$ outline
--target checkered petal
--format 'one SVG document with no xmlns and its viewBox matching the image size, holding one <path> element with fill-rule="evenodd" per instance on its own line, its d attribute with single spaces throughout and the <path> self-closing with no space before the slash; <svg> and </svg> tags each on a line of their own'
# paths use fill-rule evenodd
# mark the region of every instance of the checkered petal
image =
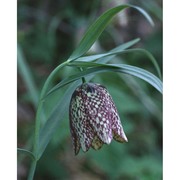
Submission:
<svg viewBox="0 0 180 180">
<path fill-rule="evenodd" d="M 91 145 L 94 135 L 93 129 L 92 129 L 87 120 L 88 118 L 86 112 L 85 114 L 85 109 L 84 102 L 83 102 L 81 94 L 82 94 L 81 90 L 79 87 L 74 93 L 71 100 L 70 106 L 70 120 L 71 134 L 73 141 L 73 143 L 75 154 L 78 154 L 79 150 L 79 144 L 80 144 L 83 151 L 86 152 L 89 148 Z"/>
<path fill-rule="evenodd" d="M 112 110 L 113 112 L 111 117 L 112 121 L 112 126 L 113 138 L 117 141 L 122 143 L 124 142 L 128 142 L 128 140 L 125 134 L 122 126 L 121 121 L 116 108 L 115 104 L 113 102 L 112 97 L 109 98 L 111 98 L 112 106 Z"/>
<path fill-rule="evenodd" d="M 87 107 L 86 105 L 89 121 L 91 125 L 97 134 L 100 140 L 105 143 L 108 144 L 110 144 L 113 137 L 112 133 L 111 124 L 111 118 L 110 120 L 111 112 L 108 110 L 111 108 L 110 105 L 109 98 L 106 92 L 102 86 L 95 84 L 89 84 L 87 85 L 91 87 L 90 90 L 87 90 L 87 95 L 86 99 L 87 103 Z"/>
<path fill-rule="evenodd" d="M 81 146 L 79 140 L 78 136 L 76 134 L 75 128 L 72 123 L 71 121 L 70 126 L 70 130 L 73 144 L 73 146 L 75 154 L 76 156 L 78 154 Z"/>
<path fill-rule="evenodd" d="M 101 148 L 105 144 L 110 144 L 113 138 L 119 142 L 127 142 L 127 138 L 123 130 L 119 116 L 116 108 L 111 96 L 108 92 L 105 87 L 98 84 L 90 83 L 84 83 L 75 90 L 73 94 L 71 99 L 69 111 L 70 123 L 71 133 L 75 154 L 79 154 L 78 153 L 81 147 L 85 153 L 91 147 L 96 150 Z"/>
</svg>

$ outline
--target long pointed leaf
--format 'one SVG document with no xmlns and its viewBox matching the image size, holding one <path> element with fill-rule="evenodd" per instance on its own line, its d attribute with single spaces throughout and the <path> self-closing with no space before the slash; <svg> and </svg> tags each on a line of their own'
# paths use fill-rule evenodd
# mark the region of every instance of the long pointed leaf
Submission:
<svg viewBox="0 0 180 180">
<path fill-rule="evenodd" d="M 118 47 L 115 48 L 106 53 L 94 55 L 86 56 L 78 58 L 77 61 L 84 61 L 88 62 L 93 61 L 98 59 L 103 58 L 107 56 L 114 55 L 121 52 L 126 49 L 132 46 L 138 42 L 139 42 L 140 39 L 138 38 L 133 40 L 118 46 Z"/>
<path fill-rule="evenodd" d="M 71 65 L 79 67 L 98 67 L 103 68 L 98 70 L 97 71 L 98 71 L 102 72 L 111 71 L 119 72 L 127 74 L 132 75 L 139 78 L 144 80 L 150 84 L 160 92 L 162 93 L 162 84 L 161 80 L 151 73 L 141 68 L 124 64 L 103 64 L 87 62 L 79 62 L 74 63 L 71 63 Z M 87 71 L 91 70 L 90 72 L 91 74 L 92 68 L 90 68 L 86 70 L 85 73 L 87 73 Z M 95 74 L 96 72 L 96 71 L 95 69 Z M 104 71 L 103 70 L 104 67 Z"/>
<path fill-rule="evenodd" d="M 98 18 L 89 28 L 86 33 L 83 37 L 83 38 L 80 42 L 78 47 L 76 49 L 72 54 L 69 59 L 69 61 L 75 60 L 76 59 L 86 53 L 98 38 L 100 35 L 104 30 L 107 26 L 112 18 L 118 13 L 123 10 L 127 8 L 133 8 L 137 10 L 144 15 L 144 16 L 150 23 L 152 25 L 154 24 L 151 18 L 144 10 L 139 7 L 131 5 L 125 4 L 127 5 L 121 5 L 113 8 L 107 11 Z"/>
<path fill-rule="evenodd" d="M 115 55 L 128 53 L 135 52 L 135 53 L 138 52 L 144 53 L 153 64 L 157 72 L 159 77 L 161 78 L 161 72 L 158 64 L 156 60 L 152 54 L 146 50 L 145 49 L 137 48 L 132 49 L 122 50 L 118 48 L 115 49 L 111 50 L 113 51 L 110 51 L 107 53 L 95 55 L 82 57 L 77 59 L 76 61 L 87 62 L 91 62 L 96 60 L 102 58 L 109 56 Z"/>
<path fill-rule="evenodd" d="M 78 62 L 74 63 L 70 63 L 71 66 L 84 67 L 92 67 L 82 72 L 80 72 L 74 75 L 72 75 L 67 78 L 63 80 L 59 83 L 53 88 L 48 92 L 46 96 L 47 96 L 55 91 L 60 88 L 78 79 L 89 75 L 93 73 L 99 73 L 111 71 L 115 72 L 119 72 L 131 75 L 139 78 L 144 80 L 150 84 L 160 92 L 162 93 L 162 84 L 161 80 L 151 73 L 141 68 L 140 68 L 133 66 L 122 64 L 101 64 L 89 62 Z"/>
<path fill-rule="evenodd" d="M 137 52 L 144 53 L 152 63 L 154 66 L 157 72 L 159 77 L 162 78 L 161 73 L 161 71 L 157 62 L 153 55 L 148 51 L 144 49 L 139 48 L 135 48 L 133 49 L 129 49 L 122 51 L 122 53 L 120 54 L 127 53 L 135 52 L 136 53 Z"/>
</svg>

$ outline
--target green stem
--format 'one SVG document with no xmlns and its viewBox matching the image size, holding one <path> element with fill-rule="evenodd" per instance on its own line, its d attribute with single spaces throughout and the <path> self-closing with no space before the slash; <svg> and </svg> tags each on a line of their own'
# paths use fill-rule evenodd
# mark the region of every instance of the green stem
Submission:
<svg viewBox="0 0 180 180">
<path fill-rule="evenodd" d="M 82 78 L 82 82 L 85 83 L 86 83 L 86 80 L 83 76 Z"/>
<path fill-rule="evenodd" d="M 27 180 L 33 180 L 33 178 L 34 176 L 37 163 L 37 162 L 38 161 L 34 160 L 31 165 L 29 173 L 28 178 Z"/>
<path fill-rule="evenodd" d="M 86 83 L 87 82 L 85 78 L 86 77 L 82 77 L 82 83 Z M 80 67 L 81 68 L 79 68 L 82 73 L 83 69 Z"/>
<path fill-rule="evenodd" d="M 37 112 L 36 114 L 35 125 L 34 142 L 33 153 L 35 156 L 36 160 L 33 161 L 31 167 L 28 179 L 29 180 L 33 179 L 37 162 L 38 161 L 40 157 L 39 156 L 38 147 L 39 149 L 39 135 L 41 123 L 41 115 L 43 107 L 44 100 L 43 98 L 45 95 L 48 89 L 50 83 L 56 74 L 62 67 L 66 66 L 69 62 L 70 61 L 65 61 L 65 62 L 56 67 L 51 73 L 48 77 L 43 87 L 41 92 L 39 101 L 38 106 Z"/>
</svg>

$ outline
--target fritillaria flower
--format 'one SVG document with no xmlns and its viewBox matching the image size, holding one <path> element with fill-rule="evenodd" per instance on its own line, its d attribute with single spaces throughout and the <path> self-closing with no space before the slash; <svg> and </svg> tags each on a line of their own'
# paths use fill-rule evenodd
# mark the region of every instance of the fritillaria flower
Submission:
<svg viewBox="0 0 180 180">
<path fill-rule="evenodd" d="M 70 129 L 73 143 L 74 151 L 77 156 L 81 147 L 85 153 L 91 147 L 96 150 L 101 148 L 105 144 L 110 144 L 113 138 L 119 142 L 128 142 L 127 138 L 125 134 L 116 108 L 112 98 L 105 87 L 99 84 L 91 83 L 84 83 L 78 87 L 74 92 L 71 99 L 69 111 L 70 125 Z"/>
</svg>

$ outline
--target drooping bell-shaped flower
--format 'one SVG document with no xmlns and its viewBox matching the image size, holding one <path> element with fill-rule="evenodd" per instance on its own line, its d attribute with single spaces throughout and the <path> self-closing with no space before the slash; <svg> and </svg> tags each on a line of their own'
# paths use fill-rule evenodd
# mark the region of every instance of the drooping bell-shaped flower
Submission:
<svg viewBox="0 0 180 180">
<path fill-rule="evenodd" d="M 99 84 L 91 83 L 84 83 L 78 87 L 74 92 L 71 99 L 70 104 L 69 111 L 70 125 L 70 129 L 73 143 L 74 151 L 77 156 L 81 147 L 85 153 L 91 147 L 96 150 L 101 148 L 103 144 L 110 144 L 113 138 L 119 142 L 128 142 L 127 138 L 125 134 L 116 108 L 112 98 L 105 87 Z"/>
</svg>

